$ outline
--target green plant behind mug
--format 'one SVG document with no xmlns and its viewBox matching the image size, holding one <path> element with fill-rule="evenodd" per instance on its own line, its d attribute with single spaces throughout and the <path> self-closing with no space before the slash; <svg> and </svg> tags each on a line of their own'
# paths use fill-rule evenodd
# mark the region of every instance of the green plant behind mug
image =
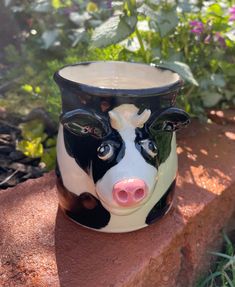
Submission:
<svg viewBox="0 0 235 287">
<path fill-rule="evenodd" d="M 9 88 L 4 90 L 4 97 L 0 99 L 0 104 L 6 106 L 11 110 L 26 114 L 34 108 L 39 106 L 43 107 L 48 111 L 55 122 L 57 122 L 61 106 L 59 92 L 52 79 L 53 73 L 64 65 L 82 61 L 97 60 L 117 60 L 153 63 L 175 70 L 184 78 L 186 84 L 178 103 L 183 108 L 192 115 L 204 117 L 206 108 L 210 108 L 216 106 L 225 108 L 235 104 L 235 85 L 234 81 L 235 69 L 235 7 L 230 0 L 216 1 L 183 1 L 128 0 L 122 1 L 105 1 L 55 0 L 31 1 L 5 1 L 5 5 L 10 9 L 19 23 L 20 48 L 11 45 L 6 48 L 6 58 L 10 66 L 0 80 L 0 85 L 5 87 L 5 82 L 10 83 Z"/>
</svg>

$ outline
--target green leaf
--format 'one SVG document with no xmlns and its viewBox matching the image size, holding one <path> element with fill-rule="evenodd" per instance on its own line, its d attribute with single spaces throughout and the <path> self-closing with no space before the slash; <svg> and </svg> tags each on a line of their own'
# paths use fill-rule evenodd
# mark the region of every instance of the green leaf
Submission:
<svg viewBox="0 0 235 287">
<path fill-rule="evenodd" d="M 101 25 L 103 21 L 99 20 L 92 19 L 90 20 L 89 21 L 89 26 L 92 26 L 90 27 L 95 28 Z M 82 27 L 81 29 L 83 29 Z"/>
<path fill-rule="evenodd" d="M 51 6 L 48 0 L 47 2 L 46 0 L 44 1 L 40 1 L 40 2 L 38 1 L 34 3 L 31 4 L 31 10 L 34 12 L 43 13 L 47 13 L 51 10 Z"/>
<path fill-rule="evenodd" d="M 225 34 L 232 42 L 235 42 L 235 29 L 231 30 Z"/>
<path fill-rule="evenodd" d="M 45 141 L 45 146 L 48 148 L 50 148 L 54 146 L 56 146 L 56 140 L 57 142 L 56 137 L 51 137 L 53 138 L 48 138 L 46 142 Z"/>
<path fill-rule="evenodd" d="M 10 44 L 11 45 L 7 45 L 4 49 L 4 54 L 7 61 L 11 63 L 16 63 L 20 62 L 21 57 L 19 53 L 19 52 L 14 45 Z"/>
<path fill-rule="evenodd" d="M 148 0 L 148 1 L 150 4 L 158 6 L 158 5 L 163 4 L 161 2 L 163 1 L 160 0 Z"/>
<path fill-rule="evenodd" d="M 46 166 L 46 168 L 48 171 L 53 169 L 55 168 L 56 156 L 56 149 L 55 147 L 51 147 L 53 148 L 46 149 L 43 154 L 41 158 L 41 160 Z"/>
<path fill-rule="evenodd" d="M 134 37 L 130 39 L 127 39 L 121 42 L 120 45 L 121 45 L 127 49 L 127 50 L 132 52 L 136 52 L 140 49 L 140 45 L 137 37 Z"/>
<path fill-rule="evenodd" d="M 221 87 L 225 87 L 226 83 L 225 82 L 224 75 L 222 74 L 212 74 L 211 77 L 212 82 L 215 86 L 223 88 Z"/>
<path fill-rule="evenodd" d="M 91 1 L 89 3 L 88 1 L 86 8 L 87 12 L 92 13 L 98 10 L 98 8 L 97 4 Z"/>
<path fill-rule="evenodd" d="M 192 6 L 194 6 L 190 3 L 188 2 L 190 1 L 183 0 L 183 1 L 178 4 L 180 5 L 178 5 L 180 9 L 184 12 L 188 13 L 192 11 Z"/>
<path fill-rule="evenodd" d="M 51 0 L 52 7 L 55 9 L 59 9 L 59 8 L 63 7 L 63 5 L 60 0 Z"/>
<path fill-rule="evenodd" d="M 137 26 L 138 30 L 141 31 L 146 31 L 147 32 L 151 30 L 149 26 L 149 22 L 146 20 L 142 20 L 144 21 L 138 21 Z"/>
<path fill-rule="evenodd" d="M 55 9 L 59 9 L 65 7 L 71 6 L 72 2 L 69 0 L 62 1 L 60 0 L 51 0 L 52 7 Z"/>
<path fill-rule="evenodd" d="M 156 49 L 154 46 L 154 49 L 153 47 L 151 51 L 152 53 L 153 60 L 157 60 L 158 61 L 161 57 L 161 49 L 156 47 Z"/>
<path fill-rule="evenodd" d="M 209 108 L 214 106 L 221 100 L 223 96 L 219 93 L 210 91 L 205 92 L 201 93 L 202 99 L 204 106 L 204 107 L 208 107 Z"/>
<path fill-rule="evenodd" d="M 30 85 L 26 84 L 21 87 L 23 91 L 27 92 L 28 93 L 32 93 L 33 91 L 33 87 Z"/>
<path fill-rule="evenodd" d="M 234 62 L 233 64 L 230 60 L 230 62 L 223 60 L 225 61 L 221 61 L 219 64 L 220 68 L 224 71 L 222 72 L 227 76 L 234 78 L 235 72 L 235 67 Z M 235 41 L 234 42 L 235 44 Z"/>
<path fill-rule="evenodd" d="M 20 127 L 23 138 L 27 140 L 32 140 L 39 137 L 43 139 L 45 138 L 44 130 L 44 126 L 42 122 L 38 120 L 32 120 L 32 121 L 25 123 L 21 124 Z"/>
<path fill-rule="evenodd" d="M 145 16 L 150 18 L 152 20 L 156 21 L 158 17 L 158 14 L 150 7 L 146 4 L 144 4 L 137 9 L 138 13 L 139 13 Z"/>
<path fill-rule="evenodd" d="M 86 42 L 84 41 L 88 40 L 88 35 L 84 28 L 78 28 L 80 29 L 76 29 L 73 31 L 73 35 L 71 35 L 71 38 L 73 42 L 72 45 L 72 47 L 75 47 L 78 43 L 82 42 Z"/>
<path fill-rule="evenodd" d="M 41 93 L 41 88 L 38 86 L 36 86 L 34 90 L 36 91 L 34 92 L 38 94 Z"/>
<path fill-rule="evenodd" d="M 51 48 L 49 47 L 53 46 L 54 42 L 55 42 L 59 35 L 59 33 L 57 29 L 53 29 L 55 30 L 48 30 L 44 31 L 41 37 L 41 38 L 43 42 L 43 48 L 46 49 Z"/>
<path fill-rule="evenodd" d="M 181 61 L 183 57 L 183 53 L 181 52 L 175 52 L 175 50 L 173 49 L 169 49 L 169 56 L 168 61 L 172 62 L 177 61 L 175 62 L 179 62 Z"/>
<path fill-rule="evenodd" d="M 223 16 L 224 13 L 222 8 L 219 4 L 215 3 L 211 5 L 210 5 L 207 10 L 208 13 L 219 16 Z"/>
<path fill-rule="evenodd" d="M 198 82 L 197 81 L 194 77 L 189 66 L 187 64 L 177 61 L 170 62 L 164 61 L 160 64 L 160 67 L 164 67 L 170 69 L 171 69 L 180 75 L 184 80 L 189 82 L 195 85 L 196 86 L 198 86 Z"/>
<path fill-rule="evenodd" d="M 218 252 L 210 252 L 211 254 L 224 258 L 234 262 L 235 264 L 235 256 L 231 256 L 224 253 Z"/>
<path fill-rule="evenodd" d="M 230 278 L 226 272 L 223 272 L 223 274 L 229 284 L 229 287 L 234 287 L 234 285 Z"/>
<path fill-rule="evenodd" d="M 212 80 L 208 77 L 204 75 L 201 75 L 203 76 L 199 78 L 199 84 L 200 88 L 204 90 L 208 90 L 211 86 L 212 84 Z"/>
<path fill-rule="evenodd" d="M 123 1 L 112 1 L 111 4 L 112 8 L 117 9 L 122 9 L 123 7 L 123 3 L 124 5 Z"/>
<path fill-rule="evenodd" d="M 95 29 L 93 34 L 92 37 L 92 44 L 97 47 L 100 48 L 106 47 L 110 45 L 118 43 L 123 40 L 125 39 L 133 33 L 135 29 L 137 21 L 137 18 L 134 16 L 114 16 L 110 18 L 100 26 Z"/>
<path fill-rule="evenodd" d="M 178 18 L 177 14 L 175 10 L 170 10 L 172 11 L 162 11 L 158 17 L 157 23 L 158 21 L 158 27 L 161 37 L 165 37 L 168 34 L 177 26 L 178 22 Z"/>
<path fill-rule="evenodd" d="M 84 12 L 83 14 L 80 14 L 76 12 L 73 12 L 69 14 L 69 17 L 70 21 L 71 21 L 78 26 L 83 26 L 85 22 L 86 21 L 90 19 L 91 17 L 88 12 Z"/>
<path fill-rule="evenodd" d="M 235 91 L 232 91 L 225 89 L 224 92 L 225 97 L 228 101 L 232 99 L 235 95 Z"/>
<path fill-rule="evenodd" d="M 169 10 L 163 10 L 159 13 L 156 13 L 152 8 L 145 4 L 143 4 L 138 10 L 139 13 L 144 15 L 148 17 L 158 25 L 151 25 L 154 29 L 159 31 L 161 37 L 165 37 L 167 35 L 177 26 L 178 22 L 178 17 L 175 9 Z"/>
<path fill-rule="evenodd" d="M 142 5 L 144 5 L 142 4 L 146 1 L 144 0 L 135 0 L 133 1 L 136 5 L 136 7 L 140 7 Z"/>
<path fill-rule="evenodd" d="M 40 138 L 36 138 L 31 141 L 25 140 L 19 141 L 17 144 L 17 150 L 19 150 L 25 154 L 27 156 L 33 158 L 37 158 L 42 156 L 43 152 L 43 147 L 41 143 L 41 138 L 39 137 Z"/>
<path fill-rule="evenodd" d="M 218 271 L 219 272 L 215 272 L 213 273 L 204 280 L 198 287 L 203 287 L 208 286 L 207 283 L 209 283 L 209 282 L 217 277 L 222 275 L 222 273 Z"/>
</svg>

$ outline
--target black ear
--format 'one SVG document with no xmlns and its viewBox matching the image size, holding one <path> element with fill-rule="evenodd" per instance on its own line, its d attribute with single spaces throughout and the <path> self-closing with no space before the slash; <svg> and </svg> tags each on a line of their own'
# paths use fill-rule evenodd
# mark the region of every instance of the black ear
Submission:
<svg viewBox="0 0 235 287">
<path fill-rule="evenodd" d="M 158 115 L 152 122 L 149 127 L 150 131 L 156 132 L 157 131 L 164 131 L 173 132 L 178 130 L 183 127 L 187 126 L 190 122 L 190 120 L 189 116 L 186 112 L 182 110 L 177 108 L 172 107 L 165 110 Z"/>
<path fill-rule="evenodd" d="M 77 110 L 70 111 L 66 113 L 61 116 L 61 122 L 65 128 L 75 135 L 84 136 L 90 135 L 96 138 L 101 138 L 105 137 L 109 132 L 110 134 L 110 127 L 108 123 L 105 119 L 94 113 L 80 109 L 75 109 Z"/>
</svg>

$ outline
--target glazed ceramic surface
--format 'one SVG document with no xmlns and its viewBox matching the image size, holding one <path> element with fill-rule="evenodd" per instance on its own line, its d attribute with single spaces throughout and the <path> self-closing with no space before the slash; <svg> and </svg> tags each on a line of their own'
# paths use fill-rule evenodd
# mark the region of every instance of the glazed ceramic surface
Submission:
<svg viewBox="0 0 235 287">
<path fill-rule="evenodd" d="M 174 107 L 177 94 L 183 84 L 178 74 L 169 70 L 143 64 L 119 62 L 88 62 L 65 67 L 58 71 L 54 77 L 61 90 L 62 96 L 62 111 L 57 142 L 57 169 L 59 202 L 61 207 L 70 218 L 80 224 L 99 231 L 108 232 L 126 232 L 136 230 L 151 224 L 164 215 L 171 208 L 177 170 L 176 138 L 175 132 L 189 123 L 189 116 L 182 110 Z"/>
</svg>

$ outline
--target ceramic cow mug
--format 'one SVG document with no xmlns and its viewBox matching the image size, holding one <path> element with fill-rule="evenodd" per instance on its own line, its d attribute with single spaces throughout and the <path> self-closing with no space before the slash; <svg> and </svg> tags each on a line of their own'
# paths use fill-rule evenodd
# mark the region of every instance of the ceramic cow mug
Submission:
<svg viewBox="0 0 235 287">
<path fill-rule="evenodd" d="M 55 73 L 54 78 L 61 91 L 62 97 L 62 111 L 57 142 L 57 168 L 59 204 L 67 216 L 78 223 L 89 228 L 105 232 L 126 232 L 136 230 L 151 224 L 168 212 L 172 204 L 173 194 L 176 180 L 177 166 L 176 141 L 175 132 L 189 123 L 189 116 L 181 109 L 174 107 L 177 94 L 184 83 L 178 74 L 170 70 L 151 65 L 121 62 L 103 62 L 89 62 L 66 66 Z"/>
</svg>

